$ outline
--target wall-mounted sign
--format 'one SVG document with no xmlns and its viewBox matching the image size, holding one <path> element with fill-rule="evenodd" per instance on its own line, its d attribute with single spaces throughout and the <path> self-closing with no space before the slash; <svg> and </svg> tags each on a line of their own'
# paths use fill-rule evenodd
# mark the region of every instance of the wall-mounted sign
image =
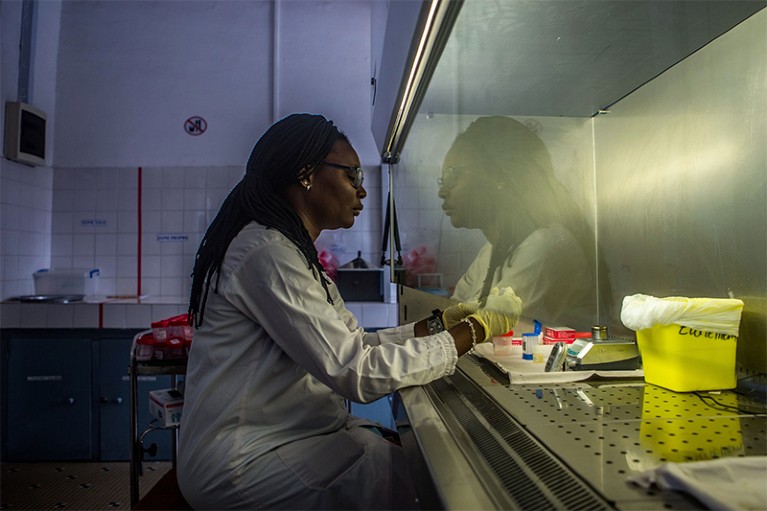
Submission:
<svg viewBox="0 0 767 511">
<path fill-rule="evenodd" d="M 108 222 L 104 219 L 81 219 L 81 225 L 84 226 L 105 226 Z"/>
<path fill-rule="evenodd" d="M 186 120 L 184 124 L 184 129 L 187 134 L 194 136 L 198 136 L 205 132 L 207 128 L 207 122 L 204 118 L 197 116 L 193 116 Z"/>
<path fill-rule="evenodd" d="M 188 234 L 182 233 L 157 233 L 157 242 L 184 242 L 189 240 Z"/>
</svg>

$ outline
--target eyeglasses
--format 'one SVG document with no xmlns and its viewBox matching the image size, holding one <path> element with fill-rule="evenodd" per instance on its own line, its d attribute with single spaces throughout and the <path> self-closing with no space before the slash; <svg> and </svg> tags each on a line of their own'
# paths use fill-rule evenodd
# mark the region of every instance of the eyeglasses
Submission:
<svg viewBox="0 0 767 511">
<path fill-rule="evenodd" d="M 444 188 L 448 190 L 454 188 L 458 183 L 460 176 L 464 169 L 468 165 L 461 165 L 463 166 L 449 167 L 443 170 L 441 177 L 437 178 L 437 183 L 440 188 Z"/>
<path fill-rule="evenodd" d="M 358 167 L 349 166 L 323 161 L 322 164 L 339 169 L 352 173 L 348 176 L 352 182 L 352 184 L 355 189 L 359 189 L 362 185 L 364 180 L 364 173 L 362 169 Z"/>
</svg>

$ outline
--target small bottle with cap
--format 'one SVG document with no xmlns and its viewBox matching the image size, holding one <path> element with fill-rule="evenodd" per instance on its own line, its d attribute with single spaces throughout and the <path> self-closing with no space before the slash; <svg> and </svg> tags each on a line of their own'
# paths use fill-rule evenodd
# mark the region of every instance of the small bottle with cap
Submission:
<svg viewBox="0 0 767 511">
<path fill-rule="evenodd" d="M 522 359 L 532 361 L 534 357 L 535 349 L 538 344 L 539 339 L 539 335 L 534 333 L 523 333 L 523 350 Z"/>
<path fill-rule="evenodd" d="M 599 341 L 603 340 L 607 340 L 608 338 L 607 326 L 601 325 L 593 325 L 591 331 L 592 329 L 592 340 Z"/>
<path fill-rule="evenodd" d="M 533 360 L 536 348 L 541 342 L 541 324 L 538 320 L 534 320 L 534 332 L 522 333 L 523 341 L 523 352 L 522 356 L 523 360 Z"/>
</svg>

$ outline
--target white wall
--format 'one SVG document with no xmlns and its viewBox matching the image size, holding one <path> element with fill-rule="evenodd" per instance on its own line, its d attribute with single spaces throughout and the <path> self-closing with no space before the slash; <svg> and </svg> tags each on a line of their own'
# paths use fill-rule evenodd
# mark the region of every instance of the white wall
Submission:
<svg viewBox="0 0 767 511">
<path fill-rule="evenodd" d="M 0 298 L 31 292 L 33 271 L 50 265 L 52 195 L 53 191 L 53 170 L 49 167 L 30 167 L 0 158 Z M 59 36 L 60 3 L 55 0 L 37 4 L 35 26 L 37 33 L 47 34 L 42 38 L 33 38 L 30 67 L 29 94 L 28 101 L 48 114 L 47 132 L 50 140 L 53 134 L 56 96 L 55 78 Z M 22 2 L 17 0 L 0 1 L 0 94 L 3 120 L 5 101 L 18 101 L 19 52 L 22 12 Z M 49 146 L 47 150 L 49 155 L 48 162 L 52 161 L 53 149 Z M 0 123 L 0 133 L 4 134 L 4 123 Z"/>
<path fill-rule="evenodd" d="M 167 296 L 185 296 L 191 261 L 201 235 L 233 183 L 243 174 L 244 164 L 255 141 L 274 120 L 295 111 L 318 112 L 332 119 L 350 138 L 368 171 L 365 184 L 369 194 L 365 210 L 352 231 L 328 233 L 319 243 L 337 250 L 341 264 L 354 257 L 359 249 L 369 261 L 380 257 L 380 175 L 375 170 L 380 161 L 370 133 L 370 90 L 371 2 L 364 0 L 79 1 L 66 2 L 47 1 L 37 4 L 41 14 L 35 37 L 37 45 L 33 103 L 47 111 L 53 131 L 49 161 L 53 169 L 29 168 L 2 160 L 2 266 L 0 298 L 33 292 L 31 273 L 42 266 L 102 267 L 101 292 L 105 294 L 132 294 L 139 289 L 137 281 L 138 238 L 142 237 L 142 293 Z M 21 1 L 2 1 L 2 93 L 4 100 L 15 99 Z M 192 116 L 203 116 L 209 127 L 201 136 L 190 136 L 184 129 L 184 121 Z M 39 232 L 40 243 L 32 249 L 20 247 L 27 231 Z M 143 176 L 141 200 L 142 225 L 138 225 L 138 168 Z M 21 197 L 35 195 L 35 209 L 28 208 Z M 182 241 L 159 241 L 168 234 L 181 234 Z M 28 230 L 19 230 L 14 222 L 30 223 Z M 50 90 L 49 97 L 39 97 L 40 90 Z"/>
<path fill-rule="evenodd" d="M 296 111 L 322 112 L 349 133 L 365 164 L 378 164 L 369 131 L 368 98 L 370 4 L 364 1 L 285 1 L 120 1 L 63 3 L 57 88 L 58 110 L 56 129 L 56 167 L 86 167 L 239 165 L 245 161 L 255 141 L 272 121 Z M 189 136 L 182 127 L 190 116 L 203 116 L 209 128 L 202 136 Z M 276 46 L 277 80 L 273 81 L 272 58 Z M 273 82 L 278 85 L 276 104 L 272 95 Z M 277 15 L 276 43 L 273 19 Z"/>
</svg>

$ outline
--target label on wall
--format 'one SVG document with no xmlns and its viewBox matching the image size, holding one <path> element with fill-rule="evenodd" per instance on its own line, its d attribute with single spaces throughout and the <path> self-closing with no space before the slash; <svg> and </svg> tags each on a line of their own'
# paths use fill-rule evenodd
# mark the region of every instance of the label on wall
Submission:
<svg viewBox="0 0 767 511">
<path fill-rule="evenodd" d="M 159 233 L 157 236 L 157 242 L 183 242 L 188 241 L 188 234 L 184 233 Z"/>
<path fill-rule="evenodd" d="M 81 219 L 81 225 L 84 226 L 94 226 L 92 227 L 101 226 L 105 226 L 108 222 L 104 219 Z"/>
</svg>

